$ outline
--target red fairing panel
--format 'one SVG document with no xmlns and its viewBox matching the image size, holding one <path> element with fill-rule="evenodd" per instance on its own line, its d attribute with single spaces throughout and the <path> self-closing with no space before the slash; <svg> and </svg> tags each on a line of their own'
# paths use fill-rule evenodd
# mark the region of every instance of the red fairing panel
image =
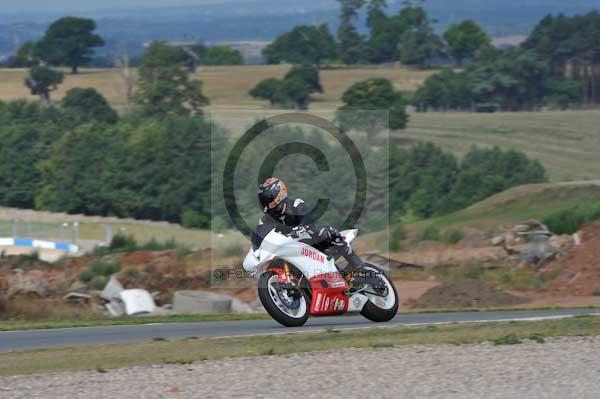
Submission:
<svg viewBox="0 0 600 399">
<path fill-rule="evenodd" d="M 348 288 L 346 280 L 338 273 L 326 273 L 315 276 L 310 279 L 312 294 L 310 314 L 314 316 L 325 316 L 346 313 L 348 309 L 348 298 L 345 293 Z"/>
</svg>

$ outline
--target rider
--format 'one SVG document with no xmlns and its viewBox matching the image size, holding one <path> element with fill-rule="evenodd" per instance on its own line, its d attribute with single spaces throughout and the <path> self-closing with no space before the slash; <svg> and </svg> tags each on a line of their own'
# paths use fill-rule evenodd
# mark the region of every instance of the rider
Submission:
<svg viewBox="0 0 600 399">
<path fill-rule="evenodd" d="M 289 199 L 286 184 L 278 177 L 271 177 L 258 186 L 258 198 L 264 214 L 253 232 L 251 238 L 253 249 L 257 250 L 268 233 L 274 229 L 307 243 L 322 251 L 329 248 L 334 247 L 338 249 L 340 254 L 348 261 L 352 269 L 358 269 L 362 267 L 362 261 L 353 251 L 351 246 L 345 241 L 337 230 L 332 227 L 325 227 L 318 229 L 314 226 L 314 221 L 307 207 L 302 199 Z"/>
</svg>

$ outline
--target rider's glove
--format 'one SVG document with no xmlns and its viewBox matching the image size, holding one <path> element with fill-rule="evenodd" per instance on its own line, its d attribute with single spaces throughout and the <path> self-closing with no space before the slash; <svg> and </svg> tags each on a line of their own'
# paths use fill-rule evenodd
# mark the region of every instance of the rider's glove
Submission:
<svg viewBox="0 0 600 399">
<path fill-rule="evenodd" d="M 326 227 L 322 228 L 319 232 L 319 236 L 323 239 L 327 239 L 332 245 L 344 246 L 346 244 L 341 235 L 337 230 L 332 227 Z"/>
<path fill-rule="evenodd" d="M 292 231 L 290 235 L 294 238 L 301 240 L 311 240 L 313 237 L 314 232 L 307 227 L 308 226 L 304 226 L 300 225 L 302 226 L 296 226 L 292 228 Z"/>
</svg>

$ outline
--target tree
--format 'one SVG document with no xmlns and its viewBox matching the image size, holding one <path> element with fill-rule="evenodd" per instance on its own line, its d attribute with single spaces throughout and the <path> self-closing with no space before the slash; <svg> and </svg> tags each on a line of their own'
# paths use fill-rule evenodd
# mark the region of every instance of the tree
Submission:
<svg viewBox="0 0 600 399">
<path fill-rule="evenodd" d="M 169 115 L 159 121 L 146 121 L 133 131 L 127 147 L 127 159 L 121 167 L 128 172 L 124 186 L 130 195 L 124 198 L 124 208 L 129 209 L 133 216 L 137 218 L 157 220 L 166 220 L 177 223 L 182 222 L 182 217 L 186 216 L 185 221 L 189 223 L 187 212 L 196 211 L 194 227 L 207 227 L 211 210 L 210 199 L 211 160 L 209 154 L 211 150 L 211 132 L 215 134 L 215 126 L 205 119 Z"/>
<path fill-rule="evenodd" d="M 405 6 L 400 12 L 398 17 L 400 23 L 404 25 L 404 32 L 400 35 L 398 58 L 403 64 L 425 68 L 430 60 L 435 57 L 443 54 L 443 45 L 442 41 L 434 32 L 431 26 L 427 14 L 420 1 L 415 2 L 405 2 Z"/>
<path fill-rule="evenodd" d="M 340 25 L 337 33 L 338 43 L 338 52 L 341 59 L 345 64 L 357 64 L 364 60 L 365 56 L 364 51 L 364 39 L 358 32 L 352 23 L 357 19 L 360 8 L 365 4 L 365 0 L 337 0 L 341 6 Z"/>
<path fill-rule="evenodd" d="M 403 33 L 408 29 L 408 25 L 401 15 L 387 16 L 383 10 L 386 6 L 386 2 L 382 0 L 371 0 L 368 11 L 367 24 L 370 29 L 370 35 L 367 44 L 367 50 L 369 61 L 375 63 L 391 62 L 397 60 L 398 54 L 399 40 Z"/>
<path fill-rule="evenodd" d="M 104 45 L 104 40 L 99 36 L 93 33 L 96 28 L 95 20 L 73 17 L 64 17 L 51 24 L 42 40 L 38 44 L 38 49 L 40 57 L 45 61 L 54 65 L 66 65 L 72 67 L 72 74 L 77 74 L 80 66 L 86 65 L 90 62 L 94 47 L 99 47 Z"/>
<path fill-rule="evenodd" d="M 210 102 L 202 93 L 202 82 L 197 80 L 190 80 L 188 71 L 186 67 L 187 55 L 179 48 L 170 46 L 164 42 L 153 42 L 144 55 L 139 69 L 138 88 L 134 98 L 143 116 L 157 117 L 169 114 L 188 115 L 192 112 L 196 114 L 202 114 L 201 108 Z"/>
<path fill-rule="evenodd" d="M 59 84 L 63 83 L 64 75 L 62 72 L 56 71 L 44 66 L 34 66 L 30 71 L 29 75 L 25 80 L 25 84 L 30 90 L 32 95 L 39 95 L 42 103 L 49 104 L 51 101 L 50 92 L 56 90 Z"/>
<path fill-rule="evenodd" d="M 446 213 L 461 209 L 495 194 L 520 185 L 526 184 L 541 183 L 546 181 L 545 171 L 542 165 L 537 161 L 531 160 L 523 153 L 513 150 L 504 151 L 497 147 L 490 149 L 484 149 L 472 147 L 461 163 L 459 172 L 456 177 L 456 182 L 452 185 L 452 189 L 442 201 L 438 213 Z"/>
<path fill-rule="evenodd" d="M 433 31 L 430 27 L 421 27 L 416 30 L 405 32 L 401 37 L 400 42 L 399 59 L 404 65 L 417 66 L 422 69 L 427 67 L 429 61 L 433 58 L 443 54 L 443 44 L 441 40 Z"/>
<path fill-rule="evenodd" d="M 273 101 L 275 104 L 279 104 L 285 107 L 295 107 L 301 110 L 307 110 L 309 105 L 311 89 L 304 81 L 296 78 L 289 78 L 282 80 L 274 95 Z"/>
<path fill-rule="evenodd" d="M 293 66 L 291 70 L 285 75 L 284 79 L 297 79 L 305 82 L 309 89 L 313 92 L 323 93 L 323 89 L 320 82 L 319 70 L 311 65 L 304 64 L 302 65 L 297 65 Z"/>
<path fill-rule="evenodd" d="M 271 104 L 287 108 L 293 107 L 303 110 L 308 109 L 310 98 L 310 94 L 316 92 L 323 92 L 320 82 L 319 73 L 318 69 L 310 65 L 295 66 L 281 79 L 270 78 L 262 81 L 253 88 L 249 93 L 252 97 L 269 100 Z"/>
<path fill-rule="evenodd" d="M 515 111 L 534 108 L 540 104 L 544 94 L 544 83 L 549 74 L 548 64 L 540 60 L 533 52 L 517 48 L 510 48 L 502 52 L 500 56 L 490 62 L 473 65 L 468 72 L 469 83 L 475 102 L 482 104 L 495 104 L 504 110 Z"/>
<path fill-rule="evenodd" d="M 449 52 L 459 66 L 462 65 L 464 60 L 469 58 L 473 58 L 478 50 L 484 47 L 491 46 L 491 41 L 488 35 L 478 24 L 471 20 L 466 20 L 460 23 L 454 24 L 444 33 L 444 37 L 448 45 Z"/>
<path fill-rule="evenodd" d="M 110 106 L 107 101 L 99 92 L 92 88 L 82 89 L 84 88 L 73 88 L 68 91 L 62 102 L 63 107 L 68 110 L 73 112 L 81 122 L 86 122 L 95 121 L 109 123 L 109 124 L 116 123 L 118 119 L 118 115 Z"/>
<path fill-rule="evenodd" d="M 365 131 L 370 134 L 375 134 L 379 131 L 388 127 L 391 129 L 401 129 L 405 128 L 409 118 L 406 112 L 406 102 L 401 93 L 394 90 L 390 81 L 383 78 L 375 78 L 354 84 L 343 94 L 342 99 L 345 104 L 336 111 L 336 119 L 344 130 L 356 129 Z M 383 111 L 389 111 L 389 120 L 380 112 Z"/>
<path fill-rule="evenodd" d="M 419 143 L 407 151 L 400 151 L 393 149 L 391 157 L 390 184 L 391 182 L 390 193 L 392 211 L 397 214 L 412 215 L 418 218 L 428 218 L 436 213 L 445 198 L 452 188 L 459 168 L 458 162 L 455 156 L 449 153 L 445 153 L 442 149 L 432 143 Z"/>
<path fill-rule="evenodd" d="M 41 176 L 39 166 L 40 162 L 48 158 L 52 148 L 64 133 L 66 131 L 73 128 L 71 121 L 59 107 L 41 105 L 37 102 L 29 102 L 21 100 L 4 103 L 0 101 L 0 140 L 3 144 L 0 148 L 0 204 L 5 206 L 31 209 L 35 207 L 35 196 L 40 184 Z"/>
<path fill-rule="evenodd" d="M 562 109 L 566 109 L 570 106 L 580 104 L 582 101 L 582 82 L 572 79 L 548 79 L 544 84 L 544 103 L 547 105 L 560 107 Z"/>
<path fill-rule="evenodd" d="M 324 62 L 335 58 L 336 54 L 336 47 L 335 40 L 331 34 L 327 25 L 323 24 L 318 26 L 296 26 L 289 32 L 282 34 L 277 38 L 263 50 L 263 55 L 268 64 L 278 64 L 282 62 L 297 64 L 310 64 L 319 66 Z"/>
<path fill-rule="evenodd" d="M 9 68 L 29 68 L 39 64 L 39 60 L 37 46 L 36 42 L 29 41 L 26 42 L 20 47 L 15 55 L 9 58 L 7 64 Z"/>
<path fill-rule="evenodd" d="M 239 50 L 235 50 L 228 46 L 214 46 L 206 49 L 204 56 L 201 61 L 203 65 L 241 65 L 243 62 L 243 57 Z"/>
<path fill-rule="evenodd" d="M 250 90 L 249 94 L 253 97 L 270 101 L 271 105 L 274 105 L 275 98 L 275 94 L 278 90 L 281 84 L 281 80 L 274 78 L 268 78 L 258 83 L 254 88 Z"/>
<path fill-rule="evenodd" d="M 435 110 L 463 110 L 468 109 L 472 106 L 473 100 L 466 73 L 462 72 L 458 73 L 449 69 L 445 69 L 440 72 L 427 78 L 423 84 L 414 94 L 412 101 L 419 111 L 426 111 L 431 108 Z"/>
<path fill-rule="evenodd" d="M 121 201 L 129 195 L 123 189 L 123 177 L 127 170 L 123 168 L 126 152 L 127 136 L 116 127 L 96 124 L 84 124 L 72 131 L 67 132 L 55 145 L 51 157 L 42 164 L 42 174 L 41 189 L 36 198 L 36 207 L 56 211 L 101 215 L 128 216 L 128 211 L 120 207 Z"/>
<path fill-rule="evenodd" d="M 569 78 L 581 82 L 581 98 L 584 103 L 600 103 L 600 60 L 598 56 L 600 47 L 600 13 L 595 11 L 584 15 L 576 15 L 572 17 L 561 15 L 555 17 L 550 15 L 542 19 L 522 45 L 524 49 L 531 50 L 541 59 L 549 64 L 551 78 L 557 79 Z"/>
</svg>

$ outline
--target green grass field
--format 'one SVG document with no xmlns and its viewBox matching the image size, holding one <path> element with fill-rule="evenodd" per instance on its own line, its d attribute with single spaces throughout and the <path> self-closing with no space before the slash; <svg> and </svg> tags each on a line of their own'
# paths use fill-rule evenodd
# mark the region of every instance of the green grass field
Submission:
<svg viewBox="0 0 600 399">
<path fill-rule="evenodd" d="M 528 219 L 534 218 L 541 219 L 554 212 L 600 199 L 600 185 L 590 185 L 537 184 L 518 187 L 500 193 L 463 210 L 447 215 L 408 225 L 407 230 L 412 238 L 417 237 L 427 226 L 434 225 L 442 230 L 453 228 L 459 229 L 467 227 L 479 229 L 483 231 L 494 231 L 503 225 L 510 225 Z"/>
</svg>

